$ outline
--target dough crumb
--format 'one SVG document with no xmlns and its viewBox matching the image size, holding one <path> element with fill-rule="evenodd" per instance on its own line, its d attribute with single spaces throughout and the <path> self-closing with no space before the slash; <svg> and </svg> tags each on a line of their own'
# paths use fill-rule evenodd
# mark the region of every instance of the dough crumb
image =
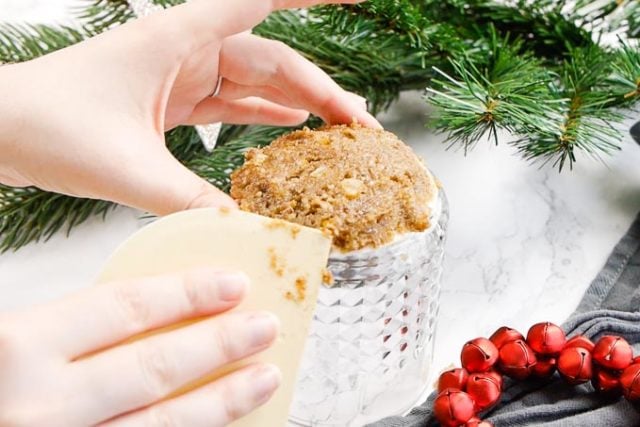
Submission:
<svg viewBox="0 0 640 427">
<path fill-rule="evenodd" d="M 334 283 L 334 279 L 332 274 L 330 270 L 326 268 L 322 270 L 322 282 L 325 286 L 332 287 Z"/>
<path fill-rule="evenodd" d="M 288 300 L 298 302 L 303 302 L 306 297 L 307 283 L 307 279 L 304 277 L 298 277 L 295 282 L 295 294 L 289 290 L 285 294 L 285 298 Z"/>
<path fill-rule="evenodd" d="M 296 239 L 302 228 L 297 224 L 292 223 L 285 221 L 281 219 L 272 219 L 265 224 L 268 229 L 275 229 L 282 228 L 288 230 L 293 238 Z"/>
<path fill-rule="evenodd" d="M 297 299 L 299 302 L 304 300 L 306 297 L 307 279 L 303 277 L 298 277 L 296 280 L 295 285 L 296 287 Z"/>
<path fill-rule="evenodd" d="M 277 276 L 282 277 L 284 273 L 286 267 L 285 260 L 278 256 L 274 248 L 268 248 L 268 252 L 270 263 L 270 268 Z"/>
</svg>

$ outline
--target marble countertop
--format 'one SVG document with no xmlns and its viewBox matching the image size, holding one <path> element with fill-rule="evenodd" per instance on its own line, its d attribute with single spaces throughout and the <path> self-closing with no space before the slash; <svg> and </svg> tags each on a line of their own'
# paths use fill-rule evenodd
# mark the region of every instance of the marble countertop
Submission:
<svg viewBox="0 0 640 427">
<path fill-rule="evenodd" d="M 446 254 L 440 319 L 438 325 L 433 372 L 438 372 L 452 363 L 459 363 L 459 350 L 467 339 L 491 334 L 498 326 L 509 325 L 525 332 L 531 324 L 544 320 L 560 323 L 573 311 L 587 286 L 604 263 L 610 251 L 640 210 L 640 147 L 628 136 L 622 144 L 622 150 L 600 162 L 580 155 L 573 171 L 566 170 L 561 174 L 547 166 L 540 168 L 522 161 L 507 143 L 495 146 L 488 142 L 479 145 L 465 157 L 462 150 L 447 150 L 441 136 L 434 135 L 423 128 L 427 111 L 418 94 L 407 94 L 383 118 L 384 125 L 414 147 L 444 184 L 450 202 L 451 216 Z M 44 244 L 33 244 L 17 252 L 0 255 L 0 310 L 17 309 L 55 298 L 89 285 L 110 253 L 128 236 L 143 225 L 139 212 L 121 207 L 105 220 L 94 219 L 76 229 L 69 237 L 59 234 Z M 0 20 L 67 21 L 66 7 L 74 0 L 0 0 Z"/>
</svg>

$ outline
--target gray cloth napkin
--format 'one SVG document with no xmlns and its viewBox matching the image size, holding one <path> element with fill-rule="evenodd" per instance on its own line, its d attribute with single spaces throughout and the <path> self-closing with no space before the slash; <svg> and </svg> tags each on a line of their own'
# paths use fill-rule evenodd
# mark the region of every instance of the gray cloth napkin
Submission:
<svg viewBox="0 0 640 427">
<path fill-rule="evenodd" d="M 593 426 L 620 427 L 640 426 L 640 411 L 624 399 L 607 399 L 594 393 L 591 385 L 569 386 L 556 375 L 550 380 L 543 380 L 520 382 L 506 381 L 503 396 L 499 405 L 483 416 L 497 427 L 510 426 L 579 427 Z M 638 355 L 640 348 L 640 213 L 631 228 L 614 249 L 605 266 L 591 284 L 576 311 L 563 326 L 568 335 L 583 334 L 594 340 L 605 334 L 613 334 L 625 337 L 634 347 L 634 353 Z M 392 417 L 371 424 L 367 427 L 415 427 L 438 426 L 431 409 L 435 395 L 432 394 L 425 403 L 415 408 L 405 417 Z"/>
</svg>

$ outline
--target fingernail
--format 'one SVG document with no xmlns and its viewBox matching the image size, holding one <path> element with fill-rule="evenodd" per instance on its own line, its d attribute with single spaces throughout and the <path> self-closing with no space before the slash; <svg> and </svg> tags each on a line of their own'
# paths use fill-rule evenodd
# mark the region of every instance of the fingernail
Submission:
<svg viewBox="0 0 640 427">
<path fill-rule="evenodd" d="M 355 93 L 349 92 L 351 93 L 349 93 L 353 100 L 358 103 L 359 107 L 363 110 L 368 110 L 368 100 L 365 98 Z"/>
<path fill-rule="evenodd" d="M 250 329 L 250 335 L 251 345 L 254 347 L 261 348 L 273 342 L 276 337 L 277 332 L 279 328 L 279 321 L 277 317 L 270 313 L 260 313 L 249 316 L 248 326 Z"/>
<path fill-rule="evenodd" d="M 373 129 L 384 130 L 384 128 L 376 118 L 369 114 L 368 115 L 367 125 Z"/>
<path fill-rule="evenodd" d="M 280 386 L 282 379 L 282 375 L 279 369 L 273 365 L 266 365 L 259 367 L 253 378 L 253 388 L 254 398 L 257 404 L 262 404 L 269 400 L 275 391 Z"/>
<path fill-rule="evenodd" d="M 218 292 L 219 298 L 223 301 L 238 301 L 244 296 L 249 284 L 249 278 L 243 273 L 225 273 L 217 277 L 218 283 Z"/>
</svg>

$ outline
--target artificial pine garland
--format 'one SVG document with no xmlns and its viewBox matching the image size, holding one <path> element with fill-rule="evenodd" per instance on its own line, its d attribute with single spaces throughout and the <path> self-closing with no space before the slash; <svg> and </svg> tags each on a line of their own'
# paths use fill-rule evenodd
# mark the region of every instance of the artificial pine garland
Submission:
<svg viewBox="0 0 640 427">
<path fill-rule="evenodd" d="M 436 108 L 429 125 L 449 135 L 449 142 L 469 148 L 488 135 L 497 143 L 499 130 L 507 130 L 517 138 L 511 143 L 525 158 L 551 162 L 559 169 L 574 164 L 577 151 L 597 157 L 619 148 L 622 133 L 615 127 L 640 100 L 640 52 L 636 40 L 640 35 L 640 3 L 636 0 L 508 0 L 371 0 L 360 5 L 315 8 L 307 13 L 288 11 L 276 13 L 255 29 L 256 34 L 286 42 L 321 67 L 347 89 L 367 97 L 374 112 L 385 110 L 404 90 L 428 90 L 427 101 Z M 63 228 L 69 230 L 94 215 L 106 215 L 114 205 L 101 201 L 79 199 L 28 189 L 0 188 L 0 251 L 18 248 L 30 242 L 45 239 Z M 0 26 L 0 63 L 25 61 L 78 42 L 134 18 L 126 0 L 87 0 L 77 13 L 80 25 L 76 28 L 53 26 Z M 266 144 L 289 129 L 258 126 L 224 126 L 214 153 L 206 152 L 193 128 L 177 128 L 167 133 L 167 144 L 176 157 L 198 174 L 223 189 L 228 189 L 228 173 L 242 163 L 244 149 Z M 169 6 L 181 0 L 154 0 L 158 5 Z M 620 38 L 614 47 L 604 42 L 613 36 Z M 307 125 L 319 123 L 314 118 Z"/>
</svg>

